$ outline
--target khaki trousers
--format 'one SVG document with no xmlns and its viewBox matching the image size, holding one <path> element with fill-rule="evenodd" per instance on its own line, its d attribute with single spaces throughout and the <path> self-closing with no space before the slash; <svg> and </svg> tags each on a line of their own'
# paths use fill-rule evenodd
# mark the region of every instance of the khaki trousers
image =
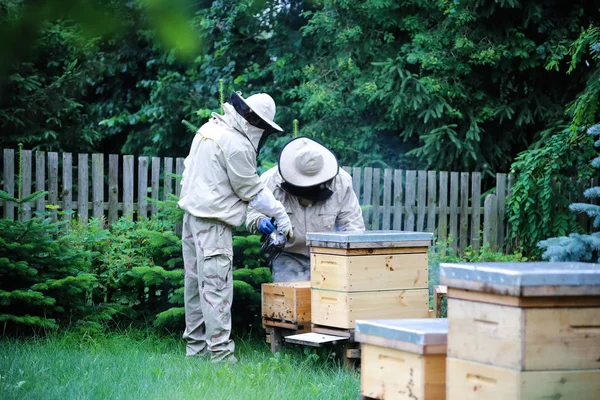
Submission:
<svg viewBox="0 0 600 400">
<path fill-rule="evenodd" d="M 231 306 L 233 297 L 232 259 L 233 255 L 231 227 L 219 222 L 198 218 L 186 213 L 183 220 L 182 247 L 185 271 L 184 290 L 185 320 L 186 326 L 183 338 L 187 341 L 186 352 L 187 356 L 210 356 L 211 360 L 216 362 L 234 360 L 234 342 L 230 339 L 231 327 Z"/>
</svg>

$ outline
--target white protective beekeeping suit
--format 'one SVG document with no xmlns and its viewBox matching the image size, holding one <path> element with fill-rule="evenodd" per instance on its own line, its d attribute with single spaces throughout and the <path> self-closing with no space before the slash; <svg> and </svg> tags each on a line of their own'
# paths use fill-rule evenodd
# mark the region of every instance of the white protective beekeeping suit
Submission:
<svg viewBox="0 0 600 400">
<path fill-rule="evenodd" d="M 274 218 L 284 227 L 284 231 L 291 236 L 291 223 L 282 204 L 274 199 L 272 192 L 263 184 L 256 172 L 256 159 L 262 137 L 267 129 L 282 130 L 273 120 L 275 113 L 275 104 L 268 94 L 257 94 L 245 100 L 234 92 L 228 103 L 223 105 L 224 115 L 214 113 L 212 119 L 201 127 L 194 138 L 189 155 L 185 160 L 178 206 L 185 211 L 183 226 L 182 242 L 185 271 L 185 291 L 184 295 L 186 322 L 184 337 L 187 342 L 187 356 L 210 356 L 213 361 L 228 361 L 235 362 L 233 341 L 229 338 L 231 330 L 231 305 L 233 298 L 232 263 L 233 253 L 231 227 L 242 224 L 248 204 Z"/>
<path fill-rule="evenodd" d="M 310 138 L 297 138 L 289 142 L 283 149 L 279 158 L 279 164 L 265 172 L 261 177 L 266 186 L 271 189 L 276 199 L 283 203 L 294 227 L 294 237 L 288 241 L 282 254 L 274 260 L 272 266 L 273 278 L 274 282 L 301 281 L 310 280 L 309 250 L 306 244 L 306 232 L 348 231 L 361 231 L 365 229 L 362 213 L 357 197 L 353 190 L 351 176 L 339 167 L 334 155 L 325 147 Z M 246 219 L 247 228 L 254 233 L 259 233 L 259 224 L 265 215 L 256 209 L 249 207 Z M 310 198 L 311 189 L 323 183 L 323 190 L 317 192 L 313 201 L 307 201 L 301 197 L 304 190 Z M 289 183 L 295 187 L 297 191 L 290 190 Z"/>
</svg>

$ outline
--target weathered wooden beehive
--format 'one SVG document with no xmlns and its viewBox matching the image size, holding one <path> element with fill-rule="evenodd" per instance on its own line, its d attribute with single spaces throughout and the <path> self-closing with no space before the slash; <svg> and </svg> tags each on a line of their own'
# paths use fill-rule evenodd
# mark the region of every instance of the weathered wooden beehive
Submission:
<svg viewBox="0 0 600 400">
<path fill-rule="evenodd" d="M 432 233 L 388 231 L 367 231 L 361 232 L 326 233 L 307 233 L 307 241 L 311 254 L 311 312 L 313 325 L 343 329 L 353 329 L 356 319 L 427 318 L 429 309 L 428 276 L 428 257 L 427 252 L 432 240 Z"/>
<path fill-rule="evenodd" d="M 262 285 L 262 312 L 263 324 L 267 326 L 275 326 L 302 331 L 310 331 L 311 317 L 310 281 L 304 282 L 290 282 L 270 283 Z"/>
<path fill-rule="evenodd" d="M 356 321 L 355 340 L 361 343 L 361 395 L 367 399 L 400 399 L 443 400 L 445 396 L 446 368 L 446 345 L 448 326 L 446 319 L 427 318 L 429 319 L 402 319 L 394 320 Z"/>
<path fill-rule="evenodd" d="M 534 262 L 520 263 L 441 264 L 441 283 L 448 286 L 448 321 L 447 398 L 452 400 L 487 399 L 600 399 L 600 265 L 585 263 L 553 263 Z"/>
</svg>

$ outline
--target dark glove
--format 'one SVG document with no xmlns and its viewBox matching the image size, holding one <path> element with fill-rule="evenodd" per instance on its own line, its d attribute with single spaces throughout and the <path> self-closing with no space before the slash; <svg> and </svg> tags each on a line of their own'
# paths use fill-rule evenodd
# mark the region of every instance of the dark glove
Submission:
<svg viewBox="0 0 600 400">
<path fill-rule="evenodd" d="M 258 226 L 258 230 L 263 234 L 268 234 L 272 233 L 275 229 L 275 227 L 269 218 L 262 218 L 259 223 Z"/>
</svg>

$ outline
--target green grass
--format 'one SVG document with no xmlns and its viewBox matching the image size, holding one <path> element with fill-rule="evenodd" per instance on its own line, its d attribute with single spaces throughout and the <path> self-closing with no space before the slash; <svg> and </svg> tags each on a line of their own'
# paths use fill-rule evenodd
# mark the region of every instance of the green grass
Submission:
<svg viewBox="0 0 600 400">
<path fill-rule="evenodd" d="M 316 355 L 292 349 L 273 356 L 267 344 L 249 340 L 236 340 L 236 354 L 241 361 L 235 365 L 213 364 L 206 360 L 185 358 L 183 341 L 172 338 L 162 338 L 134 331 L 124 333 L 93 337 L 71 333 L 44 339 L 0 339 L 0 399 L 195 399 L 339 399 L 357 399 L 359 395 L 359 375 L 331 362 L 325 362 Z"/>
</svg>

